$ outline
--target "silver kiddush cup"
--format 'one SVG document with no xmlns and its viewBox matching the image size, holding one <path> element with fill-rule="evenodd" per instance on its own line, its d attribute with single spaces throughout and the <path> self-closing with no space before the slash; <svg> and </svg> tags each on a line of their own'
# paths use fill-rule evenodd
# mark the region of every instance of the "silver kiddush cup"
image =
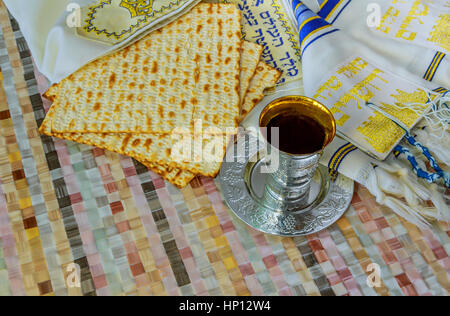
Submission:
<svg viewBox="0 0 450 316">
<path fill-rule="evenodd" d="M 310 98 L 302 96 L 286 96 L 273 101 L 265 107 L 260 116 L 259 125 L 262 131 L 275 118 L 280 115 L 300 115 L 315 120 L 323 130 L 325 137 L 324 141 L 319 150 L 305 154 L 293 154 L 279 150 L 274 142 L 270 144 L 271 140 L 267 140 L 268 151 L 272 160 L 278 158 L 278 168 L 267 174 L 264 193 L 260 202 L 262 205 L 271 209 L 281 211 L 298 211 L 307 208 L 309 204 L 311 182 L 316 171 L 322 154 L 324 149 L 333 139 L 336 133 L 336 124 L 332 114 L 324 105 Z M 289 136 L 296 140 L 301 137 L 308 137 L 308 135 L 295 134 Z"/>
</svg>

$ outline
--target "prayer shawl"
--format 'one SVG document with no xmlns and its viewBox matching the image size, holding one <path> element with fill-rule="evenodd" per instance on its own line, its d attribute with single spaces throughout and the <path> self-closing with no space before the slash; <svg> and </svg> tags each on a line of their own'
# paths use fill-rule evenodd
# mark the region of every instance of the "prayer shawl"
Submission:
<svg viewBox="0 0 450 316">
<path fill-rule="evenodd" d="M 293 0 L 285 5 L 291 7 L 291 17 L 298 30 L 301 48 L 304 86 L 305 94 L 325 104 L 334 114 L 342 139 L 337 139 L 327 150 L 323 160 L 333 172 L 342 172 L 366 186 L 376 196 L 379 203 L 386 205 L 407 219 L 419 225 L 425 225 L 428 219 L 449 220 L 450 213 L 442 195 L 448 185 L 448 162 L 450 155 L 448 125 L 449 113 L 445 101 L 449 100 L 447 94 L 450 87 L 450 61 L 448 55 L 450 48 L 450 1 L 438 0 L 432 1 L 416 0 L 404 1 L 380 0 L 375 2 L 370 0 L 309 0 L 303 1 Z M 419 145 L 407 151 L 405 143 L 414 144 L 411 134 L 432 152 L 424 152 Z M 428 159 L 433 169 L 428 168 L 424 163 Z M 406 132 L 408 139 L 400 143 Z M 436 166 L 429 158 L 434 155 Z"/>
</svg>

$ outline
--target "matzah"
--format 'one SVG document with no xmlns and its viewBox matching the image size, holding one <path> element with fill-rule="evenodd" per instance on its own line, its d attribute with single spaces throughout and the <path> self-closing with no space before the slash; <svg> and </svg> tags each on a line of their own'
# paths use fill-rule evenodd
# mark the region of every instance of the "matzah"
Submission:
<svg viewBox="0 0 450 316">
<path fill-rule="evenodd" d="M 273 68 L 261 61 L 258 65 L 256 69 L 255 73 L 251 81 L 250 86 L 245 96 L 244 101 L 241 107 L 241 112 L 240 121 L 242 121 L 249 112 L 263 99 L 264 95 L 264 90 L 268 88 L 273 87 L 281 76 L 281 72 L 277 69 Z"/>
<path fill-rule="evenodd" d="M 52 133 L 51 129 L 43 123 L 40 131 L 45 134 L 95 146 L 117 152 L 123 154 L 127 153 L 120 148 L 127 135 L 123 133 L 117 141 L 107 145 L 103 135 L 95 133 Z M 241 61 L 240 84 L 240 91 L 246 91 L 249 87 L 250 81 L 256 69 L 263 48 L 259 45 L 248 42 L 244 42 L 241 49 Z M 159 163 L 153 163 L 135 155 L 130 155 L 160 175 L 165 179 L 178 187 L 184 187 L 195 177 L 194 173 L 178 168 L 170 167 L 166 164 Z M 46 98 L 53 98 L 57 91 L 57 87 L 54 86 L 46 92 Z M 49 113 L 44 123 L 48 122 L 52 119 L 53 114 Z M 215 168 L 220 168 L 220 163 L 215 162 Z M 151 135 L 140 135 L 140 137 L 147 137 Z"/>
<path fill-rule="evenodd" d="M 240 105 L 242 106 L 244 99 L 250 84 L 250 81 L 254 75 L 257 67 L 260 60 L 261 55 L 263 51 L 263 47 L 255 43 L 244 41 L 242 45 L 241 54 L 241 61 L 240 84 Z"/>
<path fill-rule="evenodd" d="M 239 114 L 239 84 L 241 36 L 240 27 L 240 12 L 233 4 L 200 4 L 184 16 L 120 51 L 90 63 L 58 84 L 58 92 L 53 98 L 54 103 L 50 111 L 54 112 L 51 128 L 52 132 L 139 133 L 170 133 L 174 127 L 192 129 L 194 119 L 201 119 L 205 127 L 212 126 L 223 128 L 237 125 Z"/>
</svg>

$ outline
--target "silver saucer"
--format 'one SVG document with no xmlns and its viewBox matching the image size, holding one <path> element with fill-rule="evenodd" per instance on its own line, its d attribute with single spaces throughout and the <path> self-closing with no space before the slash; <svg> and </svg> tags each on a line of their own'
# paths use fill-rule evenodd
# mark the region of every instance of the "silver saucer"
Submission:
<svg viewBox="0 0 450 316">
<path fill-rule="evenodd" d="M 219 177 L 222 191 L 226 202 L 235 215 L 247 224 L 257 230 L 269 234 L 288 237 L 309 235 L 321 231 L 334 223 L 343 215 L 350 205 L 354 190 L 354 181 L 342 175 L 338 175 L 335 181 L 330 181 L 328 169 L 323 166 L 319 167 L 313 179 L 307 208 L 291 212 L 283 212 L 265 207 L 260 201 L 264 190 L 266 174 L 260 172 L 261 167 L 265 162 L 265 148 L 258 143 L 256 137 L 246 134 L 246 138 L 239 141 L 228 148 L 226 159 L 222 166 Z"/>
</svg>

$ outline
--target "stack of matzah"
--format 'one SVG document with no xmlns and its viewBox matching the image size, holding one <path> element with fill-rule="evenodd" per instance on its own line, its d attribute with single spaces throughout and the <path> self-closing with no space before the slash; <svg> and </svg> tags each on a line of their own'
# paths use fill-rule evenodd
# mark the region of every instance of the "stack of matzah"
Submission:
<svg viewBox="0 0 450 316">
<path fill-rule="evenodd" d="M 240 12 L 234 5 L 205 3 L 197 6 L 188 14 L 121 51 L 92 62 L 48 90 L 45 96 L 54 102 L 40 129 L 41 133 L 103 148 L 135 158 L 170 182 L 180 187 L 186 186 L 196 175 L 217 176 L 225 153 L 226 145 L 241 119 L 262 99 L 264 90 L 274 85 L 280 76 L 278 71 L 259 61 L 263 49 L 258 45 L 241 40 Z"/>
</svg>

